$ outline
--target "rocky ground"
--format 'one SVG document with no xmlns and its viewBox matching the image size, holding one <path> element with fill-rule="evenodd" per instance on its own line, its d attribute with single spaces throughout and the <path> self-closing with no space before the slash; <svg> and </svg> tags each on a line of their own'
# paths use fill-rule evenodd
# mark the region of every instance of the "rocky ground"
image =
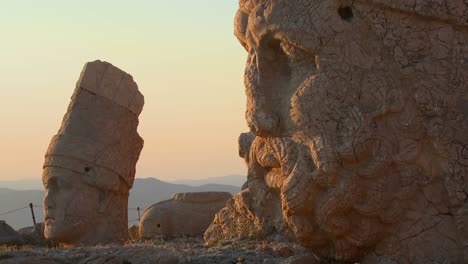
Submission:
<svg viewBox="0 0 468 264">
<path fill-rule="evenodd" d="M 202 238 L 178 238 L 169 240 L 159 239 L 148 241 L 131 242 L 124 245 L 108 245 L 92 247 L 38 247 L 32 246 L 14 247 L 0 246 L 0 264 L 7 264 L 124 264 L 170 264 L 174 263 L 193 264 L 245 264 L 249 263 L 272 264 L 324 264 L 339 263 L 337 262 L 320 260 L 312 254 L 308 253 L 305 249 L 297 245 L 283 242 L 259 241 L 250 241 L 234 242 L 209 248 L 205 247 Z"/>
</svg>

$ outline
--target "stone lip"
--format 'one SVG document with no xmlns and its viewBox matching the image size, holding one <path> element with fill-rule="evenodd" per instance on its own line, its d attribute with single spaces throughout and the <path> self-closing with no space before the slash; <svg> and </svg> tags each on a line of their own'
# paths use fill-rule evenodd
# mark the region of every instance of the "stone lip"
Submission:
<svg viewBox="0 0 468 264">
<path fill-rule="evenodd" d="M 106 98 L 123 107 L 138 116 L 141 112 L 144 104 L 144 97 L 138 89 L 138 86 L 131 75 L 116 67 L 110 63 L 105 61 L 96 60 L 91 62 L 86 63 L 75 86 Z"/>
</svg>

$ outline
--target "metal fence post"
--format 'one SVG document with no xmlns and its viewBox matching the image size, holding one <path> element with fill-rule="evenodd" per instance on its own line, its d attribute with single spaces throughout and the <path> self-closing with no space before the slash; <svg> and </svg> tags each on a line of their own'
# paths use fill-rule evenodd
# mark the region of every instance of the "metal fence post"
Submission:
<svg viewBox="0 0 468 264">
<path fill-rule="evenodd" d="M 36 225 L 36 221 L 34 212 L 33 208 L 33 204 L 31 203 L 30 202 L 29 207 L 30 207 L 33 221 L 34 226 L 33 224 L 34 229 L 35 231 Z"/>
</svg>

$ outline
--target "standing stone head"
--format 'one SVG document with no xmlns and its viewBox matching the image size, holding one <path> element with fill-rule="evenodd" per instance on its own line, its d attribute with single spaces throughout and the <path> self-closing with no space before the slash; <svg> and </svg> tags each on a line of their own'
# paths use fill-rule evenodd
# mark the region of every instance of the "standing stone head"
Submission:
<svg viewBox="0 0 468 264">
<path fill-rule="evenodd" d="M 95 60 L 85 65 L 58 133 L 53 137 L 45 156 L 43 180 L 46 191 L 44 200 L 45 230 L 45 237 L 51 240 L 68 244 L 92 244 L 125 241 L 128 237 L 127 220 L 128 195 L 134 180 L 136 164 L 143 146 L 143 139 L 137 134 L 138 118 L 144 103 L 144 99 L 132 77 L 109 63 Z"/>
<path fill-rule="evenodd" d="M 208 242 L 233 237 L 246 237 L 261 233 L 267 234 L 280 233 L 324 256 L 343 260 L 394 263 L 431 263 L 435 261 L 450 263 L 468 262 L 468 87 L 468 35 L 467 6 L 463 1 L 425 0 L 374 0 L 368 1 L 326 0 L 242 0 L 235 19 L 235 34 L 248 53 L 245 74 L 247 101 L 246 118 L 251 131 L 256 135 L 249 152 L 249 188 L 237 195 L 232 204 L 219 213 L 205 236 Z"/>
</svg>

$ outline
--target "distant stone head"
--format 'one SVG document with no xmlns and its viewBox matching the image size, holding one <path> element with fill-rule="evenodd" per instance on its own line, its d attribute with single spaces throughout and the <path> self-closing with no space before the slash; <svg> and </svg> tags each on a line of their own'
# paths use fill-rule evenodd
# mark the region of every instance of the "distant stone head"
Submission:
<svg viewBox="0 0 468 264">
<path fill-rule="evenodd" d="M 468 261 L 466 246 L 468 242 L 468 97 L 468 62 L 467 6 L 463 1 L 384 1 L 311 0 L 299 1 L 275 0 L 243 0 L 240 4 L 235 20 L 235 34 L 248 54 L 244 78 L 247 98 L 246 120 L 254 137 L 249 148 L 241 144 L 241 153 L 248 162 L 248 188 L 239 193 L 217 216 L 204 236 L 209 243 L 224 239 L 252 237 L 280 233 L 326 257 L 350 261 L 417 263 L 441 262 L 460 263 Z M 248 156 L 243 149 L 249 149 Z"/>
<path fill-rule="evenodd" d="M 158 237 L 169 237 L 190 236 L 194 237 L 203 235 L 207 228 L 213 220 L 214 216 L 219 210 L 225 206 L 227 201 L 233 197 L 229 192 L 189 192 L 187 193 L 175 193 L 171 199 L 162 201 L 154 204 L 145 209 L 139 224 L 139 236 L 143 239 L 152 239 Z"/>
<path fill-rule="evenodd" d="M 53 137 L 45 156 L 44 169 L 42 178 L 46 191 L 44 202 L 45 228 L 45 237 L 51 240 L 68 244 L 92 244 L 124 241 L 128 238 L 127 221 L 128 194 L 135 178 L 135 167 L 143 146 L 143 139 L 137 134 L 138 118 L 144 103 L 144 99 L 132 77 L 108 62 L 94 61 L 86 64 L 77 83 L 72 99 L 57 135 Z"/>
</svg>

